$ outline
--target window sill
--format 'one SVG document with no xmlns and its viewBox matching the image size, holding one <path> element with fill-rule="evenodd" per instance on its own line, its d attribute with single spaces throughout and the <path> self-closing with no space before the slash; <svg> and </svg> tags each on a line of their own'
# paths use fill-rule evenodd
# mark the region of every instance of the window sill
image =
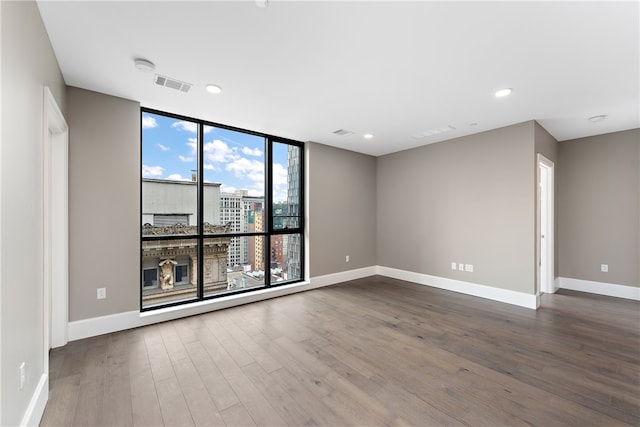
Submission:
<svg viewBox="0 0 640 427">
<path fill-rule="evenodd" d="M 311 282 L 307 280 L 306 281 L 298 282 L 292 284 L 276 286 L 251 292 L 225 296 L 222 297 L 156 309 L 148 311 L 140 312 L 140 318 L 147 318 L 151 319 L 159 317 L 168 317 L 172 314 L 178 314 L 175 318 L 203 313 L 268 299 L 286 295 L 311 289 Z M 159 320 L 164 321 L 165 319 Z"/>
</svg>

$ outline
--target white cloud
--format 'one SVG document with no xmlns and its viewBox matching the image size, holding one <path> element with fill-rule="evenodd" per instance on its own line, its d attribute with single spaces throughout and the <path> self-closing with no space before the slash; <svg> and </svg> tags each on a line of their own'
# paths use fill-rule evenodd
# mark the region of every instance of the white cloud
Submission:
<svg viewBox="0 0 640 427">
<path fill-rule="evenodd" d="M 181 161 L 187 163 L 192 162 L 196 159 L 193 157 L 188 157 L 180 155 L 178 157 Z"/>
<path fill-rule="evenodd" d="M 273 176 L 273 186 L 274 184 L 273 192 L 274 202 L 284 202 L 287 200 L 288 184 L 288 172 L 286 168 L 282 165 L 278 163 L 274 163 L 272 172 Z"/>
<path fill-rule="evenodd" d="M 187 141 L 187 146 L 189 146 L 191 150 L 191 154 L 193 155 L 197 154 L 197 139 L 195 138 L 189 138 L 188 143 Z"/>
<path fill-rule="evenodd" d="M 285 167 L 278 163 L 274 163 L 273 168 L 273 181 L 275 186 L 282 186 L 282 185 L 286 186 L 288 183 L 288 171 Z"/>
<path fill-rule="evenodd" d="M 241 158 L 235 153 L 235 149 L 230 147 L 224 142 L 220 140 L 214 140 L 214 141 L 205 143 L 204 149 L 205 157 L 208 161 L 221 163 L 222 162 L 227 162 L 235 160 Z"/>
<path fill-rule="evenodd" d="M 263 196 L 265 193 L 265 184 L 264 163 L 260 161 L 239 157 L 226 166 L 226 171 L 231 172 L 237 177 L 241 179 L 247 179 L 252 182 L 252 185 L 245 187 L 249 192 L 250 195 L 255 196 Z"/>
<path fill-rule="evenodd" d="M 164 168 L 160 166 L 151 166 L 143 165 L 142 168 L 142 173 L 143 177 L 157 177 L 162 176 L 164 172 Z"/>
<path fill-rule="evenodd" d="M 162 151 L 166 151 L 165 152 L 170 150 L 170 147 L 168 147 L 162 144 L 157 144 L 157 145 Z"/>
<path fill-rule="evenodd" d="M 191 178 L 185 178 L 183 177 L 179 174 L 170 174 L 167 178 L 168 180 L 181 181 L 191 181 Z"/>
<path fill-rule="evenodd" d="M 144 115 L 142 119 L 142 128 L 145 129 L 149 129 L 158 127 L 158 124 L 154 117 L 146 115 Z"/>
<path fill-rule="evenodd" d="M 283 189 L 274 189 L 273 195 L 274 199 L 274 203 L 286 203 L 288 197 L 287 192 L 282 190 Z"/>
<path fill-rule="evenodd" d="M 258 148 L 252 149 L 248 147 L 243 147 L 242 150 L 243 153 L 247 155 L 259 157 L 260 156 L 262 156 L 262 151 Z"/>
<path fill-rule="evenodd" d="M 264 181 L 264 163 L 256 160 L 252 160 L 242 157 L 240 157 L 227 165 L 225 169 L 228 171 L 233 172 L 236 176 L 241 177 L 247 177 L 254 181 Z"/>
<path fill-rule="evenodd" d="M 185 131 L 196 134 L 198 129 L 198 124 L 193 122 L 185 121 L 179 121 L 172 123 L 172 127 L 178 130 L 183 131 Z M 204 128 L 204 132 L 205 134 L 210 132 L 214 128 L 205 126 Z"/>
<path fill-rule="evenodd" d="M 185 131 L 193 133 L 197 133 L 197 123 L 190 122 L 186 121 L 178 121 L 173 123 L 172 123 L 171 127 L 177 129 L 181 131 Z"/>
</svg>

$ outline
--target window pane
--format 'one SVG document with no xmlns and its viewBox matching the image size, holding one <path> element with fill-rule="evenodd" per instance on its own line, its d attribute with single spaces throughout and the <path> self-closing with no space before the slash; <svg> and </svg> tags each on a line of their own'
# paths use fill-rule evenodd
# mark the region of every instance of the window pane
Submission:
<svg viewBox="0 0 640 427">
<path fill-rule="evenodd" d="M 273 144 L 272 186 L 273 202 L 273 229 L 279 229 L 298 228 L 301 226 L 300 219 L 300 168 L 301 148 L 294 145 L 285 144 L 277 142 Z"/>
<path fill-rule="evenodd" d="M 270 259 L 271 267 L 271 283 L 275 285 L 279 282 L 298 280 L 302 280 L 301 259 L 302 253 L 301 249 L 302 241 L 300 234 L 286 234 L 282 235 L 275 235 L 271 236 L 271 255 Z"/>
<path fill-rule="evenodd" d="M 148 234 L 157 235 L 186 234 L 196 234 L 197 220 L 197 126 L 195 122 L 185 121 L 145 112 L 142 117 L 142 224 L 147 227 Z"/>
<path fill-rule="evenodd" d="M 293 142 L 275 142 L 270 137 L 237 130 L 226 129 L 222 126 L 210 126 L 199 120 L 174 118 L 142 109 L 142 195 L 142 266 L 140 280 L 143 309 L 156 308 L 171 304 L 200 300 L 204 297 L 229 294 L 249 289 L 301 280 L 302 204 L 302 147 Z M 275 228 L 285 235 L 271 235 Z M 268 181 L 272 187 L 265 189 Z"/>
<path fill-rule="evenodd" d="M 142 307 L 145 308 L 153 306 L 195 299 L 197 295 L 197 239 L 179 239 L 177 240 L 142 241 L 142 262 L 143 266 L 142 283 Z"/>
<path fill-rule="evenodd" d="M 264 236 L 246 236 L 244 237 L 219 237 L 205 239 L 204 258 L 204 289 L 205 297 L 244 289 L 264 286 L 264 263 L 261 259 L 264 252 Z M 245 261 L 239 261 L 240 257 L 244 257 Z"/>
<path fill-rule="evenodd" d="M 205 228 L 205 234 L 242 233 L 249 231 L 249 220 L 262 222 L 265 218 L 261 207 L 264 203 L 265 181 L 264 163 L 265 138 L 245 133 L 205 125 L 203 150 L 205 191 L 204 198 L 204 222 L 213 225 Z"/>
</svg>

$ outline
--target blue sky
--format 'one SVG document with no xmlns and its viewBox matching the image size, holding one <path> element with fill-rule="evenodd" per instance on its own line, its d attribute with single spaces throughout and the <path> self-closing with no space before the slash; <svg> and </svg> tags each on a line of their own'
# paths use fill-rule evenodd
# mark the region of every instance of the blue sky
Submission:
<svg viewBox="0 0 640 427">
<path fill-rule="evenodd" d="M 204 174 L 205 182 L 222 183 L 221 192 L 232 193 L 237 190 L 247 190 L 251 196 L 265 196 L 264 179 L 265 139 L 261 137 L 219 128 L 204 127 Z M 197 169 L 197 127 L 195 123 L 143 112 L 142 123 L 142 174 L 144 178 L 179 180 L 191 180 L 191 170 Z M 287 147 L 277 144 L 273 154 L 274 202 L 287 201 Z"/>
</svg>

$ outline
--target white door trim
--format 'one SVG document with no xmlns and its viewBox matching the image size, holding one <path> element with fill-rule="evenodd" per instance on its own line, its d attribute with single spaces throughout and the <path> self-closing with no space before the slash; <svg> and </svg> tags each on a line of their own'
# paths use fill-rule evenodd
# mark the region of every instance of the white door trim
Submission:
<svg viewBox="0 0 640 427">
<path fill-rule="evenodd" d="M 68 132 L 67 122 L 49 88 L 44 87 L 43 160 L 43 186 L 44 208 L 43 212 L 44 248 L 44 298 L 43 317 L 44 327 L 45 373 L 48 373 L 48 353 L 49 349 L 65 345 L 68 340 Z"/>
<path fill-rule="evenodd" d="M 537 229 L 536 238 L 536 270 L 537 272 L 536 295 L 540 295 L 540 293 L 553 293 L 556 291 L 555 284 L 555 255 L 554 251 L 555 243 L 555 237 L 554 220 L 555 216 L 554 195 L 554 163 L 541 154 L 537 153 L 537 201 L 536 224 Z M 542 219 L 543 215 L 542 208 L 546 208 L 546 215 L 547 219 L 545 228 Z M 543 180 L 542 173 L 546 173 L 546 180 Z M 542 263 L 545 263 L 545 269 L 540 268 Z M 547 185 L 543 192 L 542 184 Z M 543 273 L 547 277 L 541 277 Z M 542 198 L 545 197 L 544 204 Z"/>
</svg>

